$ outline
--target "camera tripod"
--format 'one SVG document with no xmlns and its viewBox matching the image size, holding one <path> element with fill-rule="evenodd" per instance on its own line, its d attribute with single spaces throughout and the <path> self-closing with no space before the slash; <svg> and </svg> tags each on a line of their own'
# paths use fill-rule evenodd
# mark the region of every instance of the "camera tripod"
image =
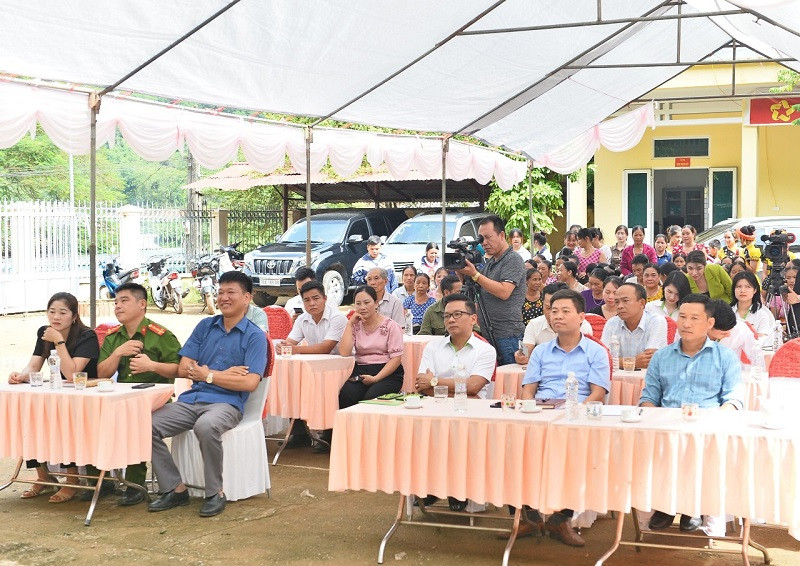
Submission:
<svg viewBox="0 0 800 566">
<path fill-rule="evenodd" d="M 485 304 L 483 302 L 481 296 L 482 291 L 479 285 L 473 281 L 471 277 L 465 277 L 463 288 L 462 290 L 465 295 L 476 304 L 479 315 L 479 321 L 483 322 L 485 326 L 481 325 L 481 333 L 495 349 L 497 352 L 497 346 L 494 337 L 493 328 L 487 313 Z"/>
</svg>

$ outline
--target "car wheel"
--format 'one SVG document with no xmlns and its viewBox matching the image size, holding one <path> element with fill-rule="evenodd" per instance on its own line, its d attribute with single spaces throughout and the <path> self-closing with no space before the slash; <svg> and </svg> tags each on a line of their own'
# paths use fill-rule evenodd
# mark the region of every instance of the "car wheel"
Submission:
<svg viewBox="0 0 800 566">
<path fill-rule="evenodd" d="M 324 274 L 323 281 L 327 298 L 327 303 L 337 308 L 342 304 L 347 290 L 343 275 L 339 272 L 335 270 L 331 270 Z"/>
<path fill-rule="evenodd" d="M 278 296 L 273 296 L 261 291 L 253 291 L 252 297 L 254 302 L 258 307 L 262 308 L 273 305 L 277 300 Z"/>
</svg>

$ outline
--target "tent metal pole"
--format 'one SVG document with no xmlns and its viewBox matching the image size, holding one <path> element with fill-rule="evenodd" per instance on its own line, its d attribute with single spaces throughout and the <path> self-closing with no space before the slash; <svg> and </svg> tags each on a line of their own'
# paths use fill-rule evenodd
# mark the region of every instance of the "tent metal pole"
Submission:
<svg viewBox="0 0 800 566">
<path fill-rule="evenodd" d="M 447 153 L 449 150 L 449 136 L 442 137 L 442 155 L 441 168 L 442 172 L 441 183 L 441 195 L 442 217 L 442 247 L 440 252 L 442 255 L 442 266 L 444 261 L 444 254 L 447 247 L 446 213 L 447 212 L 446 189 L 446 161 Z"/>
<path fill-rule="evenodd" d="M 313 136 L 312 127 L 307 127 L 305 130 L 306 184 L 306 230 L 307 234 L 306 247 L 306 267 L 311 267 L 311 205 L 311 165 L 310 161 L 311 157 L 311 144 L 313 140 Z"/>
<path fill-rule="evenodd" d="M 793 62 L 797 60 L 793 58 L 762 58 L 764 59 L 740 60 L 716 60 L 669 62 L 631 63 L 609 64 L 569 65 L 562 68 L 569 70 L 616 69 L 637 68 L 681 67 L 702 66 L 739 65 L 748 64 L 779 63 Z"/>
<path fill-rule="evenodd" d="M 505 2 L 505 0 L 498 0 L 487 8 L 429 49 L 388 76 L 332 111 L 316 120 L 310 127 L 315 127 L 344 109 L 366 96 L 405 71 L 459 35 L 465 30 L 491 12 L 496 8 Z"/>
<path fill-rule="evenodd" d="M 97 140 L 96 136 L 97 114 L 100 107 L 101 97 L 96 93 L 91 93 L 89 97 L 90 113 L 90 222 L 89 263 L 89 279 L 90 327 L 95 329 L 97 320 L 97 286 L 96 282 L 97 272 L 96 219 L 96 148 Z"/>
<path fill-rule="evenodd" d="M 207 18 L 163 49 L 139 65 L 112 84 L 107 86 L 98 93 L 100 97 L 115 89 L 121 84 L 174 48 L 196 33 L 210 23 L 239 3 L 242 0 L 228 0 L 228 3 L 219 10 Z"/>
<path fill-rule="evenodd" d="M 460 32 L 459 36 L 469 36 L 542 31 L 577 28 L 638 23 L 646 23 L 694 18 L 717 17 L 744 15 L 749 12 L 758 17 L 757 13 L 744 9 L 736 9 L 713 12 L 668 14 L 664 15 L 609 19 L 603 19 L 534 26 L 472 30 Z M 666 3 L 661 5 L 674 8 L 675 4 Z"/>
</svg>

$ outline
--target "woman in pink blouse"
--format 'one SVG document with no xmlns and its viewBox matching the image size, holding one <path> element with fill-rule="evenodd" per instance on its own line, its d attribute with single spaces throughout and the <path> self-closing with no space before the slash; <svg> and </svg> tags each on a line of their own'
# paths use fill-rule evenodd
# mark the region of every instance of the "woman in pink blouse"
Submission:
<svg viewBox="0 0 800 566">
<path fill-rule="evenodd" d="M 657 264 L 657 255 L 655 249 L 644 242 L 645 230 L 642 225 L 637 225 L 632 228 L 631 232 L 632 238 L 634 243 L 623 250 L 620 261 L 620 270 L 623 275 L 628 275 L 632 273 L 632 260 L 634 256 L 641 254 L 646 255 L 651 263 Z"/>
<path fill-rule="evenodd" d="M 339 394 L 339 407 L 345 408 L 356 404 L 362 400 L 375 398 L 385 394 L 399 392 L 402 387 L 404 375 L 401 359 L 403 348 L 403 331 L 395 321 L 382 315 L 378 310 L 377 294 L 371 287 L 361 286 L 356 289 L 354 296 L 355 311 L 349 320 L 339 344 L 339 351 L 342 356 L 350 356 L 355 350 L 355 366 L 351 376 L 342 387 Z"/>
</svg>

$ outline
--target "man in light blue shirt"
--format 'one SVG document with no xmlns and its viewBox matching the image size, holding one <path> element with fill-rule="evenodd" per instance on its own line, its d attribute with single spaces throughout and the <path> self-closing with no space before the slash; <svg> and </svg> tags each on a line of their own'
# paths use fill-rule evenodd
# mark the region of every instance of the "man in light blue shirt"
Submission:
<svg viewBox="0 0 800 566">
<path fill-rule="evenodd" d="M 565 399 L 564 385 L 568 372 L 574 372 L 579 384 L 579 400 L 584 401 L 602 401 L 610 388 L 610 372 L 608 352 L 603 346 L 591 340 L 581 333 L 581 325 L 584 321 L 585 299 L 578 293 L 567 288 L 553 293 L 550 303 L 550 325 L 557 335 L 555 339 L 537 346 L 532 353 L 523 382 L 523 399 Z M 573 530 L 571 524 L 572 510 L 565 509 L 550 516 L 545 525 L 537 512 L 528 512 L 529 523 L 520 526 L 520 536 L 532 533 L 534 528 L 546 528 L 551 536 L 571 546 L 585 546 L 585 540 Z"/>
<path fill-rule="evenodd" d="M 708 334 L 715 324 L 713 303 L 706 295 L 690 294 L 682 302 L 679 310 L 678 325 L 680 339 L 656 352 L 650 361 L 640 401 L 642 407 L 681 407 L 681 403 L 696 403 L 701 407 L 718 407 L 724 410 L 740 410 L 743 406 L 744 393 L 739 360 L 732 350 L 709 339 Z M 656 510 L 648 523 L 651 530 L 660 530 L 672 525 L 675 516 Z M 702 524 L 702 518 L 683 514 L 680 521 L 680 531 L 690 532 L 698 529 Z M 712 517 L 708 519 L 708 528 L 714 530 L 716 525 L 724 525 L 724 519 Z"/>
</svg>

